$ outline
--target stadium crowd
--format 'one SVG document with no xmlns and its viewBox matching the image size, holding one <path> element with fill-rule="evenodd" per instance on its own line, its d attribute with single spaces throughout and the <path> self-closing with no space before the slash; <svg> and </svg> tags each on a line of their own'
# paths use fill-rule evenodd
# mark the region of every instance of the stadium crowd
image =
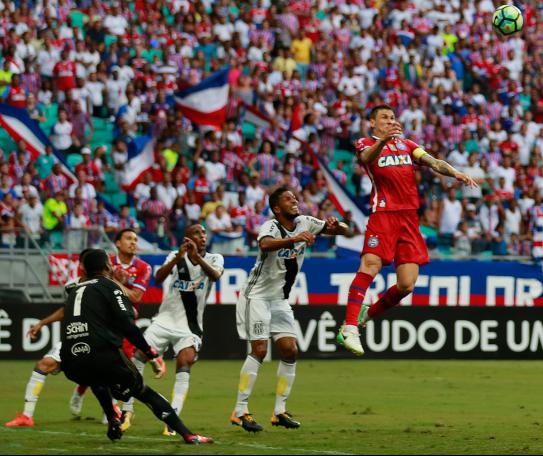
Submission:
<svg viewBox="0 0 543 456">
<path fill-rule="evenodd" d="M 421 227 L 430 247 L 452 248 L 459 256 L 488 251 L 496 255 L 532 255 L 532 243 L 543 231 L 543 76 L 543 9 L 536 0 L 523 2 L 524 32 L 504 39 L 492 31 L 491 16 L 495 6 L 491 0 L 350 0 L 158 1 L 114 2 L 59 0 L 22 2 L 2 0 L 0 4 L 1 86 L 3 101 L 27 110 L 32 118 L 43 123 L 49 106 L 57 106 L 58 117 L 48 132 L 53 146 L 66 157 L 80 156 L 73 170 L 78 181 L 70 186 L 50 151 L 33 161 L 21 140 L 15 150 L 5 150 L 0 165 L 0 212 L 3 244 L 14 244 L 17 225 L 41 240 L 60 230 L 102 226 L 107 234 L 129 226 L 142 230 L 140 235 L 163 248 L 178 245 L 189 222 L 204 221 L 209 231 L 224 239 L 246 239 L 250 246 L 267 215 L 266 195 L 279 185 L 288 184 L 298 193 L 302 212 L 323 218 L 334 211 L 322 171 L 314 167 L 311 152 L 323 158 L 341 184 L 352 189 L 361 203 L 369 207 L 371 180 L 354 158 L 353 139 L 370 134 L 367 116 L 372 107 L 385 103 L 394 108 L 407 136 L 476 179 L 481 188 L 463 188 L 428 171 L 418 171 Z M 221 131 L 203 129 L 182 115 L 171 98 L 175 91 L 194 84 L 229 64 L 230 68 L 227 119 Z M 99 198 L 111 175 L 123 187 L 128 158 L 127 147 L 136 136 L 146 134 L 156 137 L 155 164 L 114 216 Z M 269 119 L 269 126 L 251 131 L 243 121 L 246 105 L 252 105 Z M 94 145 L 91 138 L 97 122 L 114 123 L 111 143 Z"/>
</svg>

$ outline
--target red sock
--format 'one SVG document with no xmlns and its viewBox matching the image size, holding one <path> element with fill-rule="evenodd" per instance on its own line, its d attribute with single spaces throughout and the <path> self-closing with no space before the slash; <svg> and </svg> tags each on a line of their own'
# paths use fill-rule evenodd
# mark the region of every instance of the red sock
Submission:
<svg viewBox="0 0 543 456">
<path fill-rule="evenodd" d="M 372 276 L 365 273 L 357 272 L 351 284 L 348 295 L 348 300 L 346 312 L 345 324 L 356 326 L 359 324 L 359 315 L 365 296 L 367 289 L 371 284 L 373 280 Z"/>
<path fill-rule="evenodd" d="M 377 302 L 369 307 L 368 312 L 368 316 L 371 318 L 378 316 L 389 308 L 396 306 L 403 298 L 410 293 L 400 292 L 395 284 L 385 292 L 385 293 Z"/>
<path fill-rule="evenodd" d="M 77 391 L 80 396 L 84 395 L 86 391 L 88 388 L 88 386 L 84 385 L 78 385 L 77 387 Z"/>
</svg>

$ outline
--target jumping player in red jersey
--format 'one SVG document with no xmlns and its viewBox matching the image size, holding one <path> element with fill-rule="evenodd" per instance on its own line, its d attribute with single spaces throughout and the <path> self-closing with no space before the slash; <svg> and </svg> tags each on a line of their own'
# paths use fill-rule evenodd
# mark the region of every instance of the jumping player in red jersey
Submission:
<svg viewBox="0 0 543 456">
<path fill-rule="evenodd" d="M 126 294 L 135 309 L 136 318 L 137 318 L 141 301 L 149 284 L 152 270 L 150 265 L 136 256 L 138 245 L 138 240 L 137 233 L 131 227 L 118 232 L 115 239 L 115 243 L 117 250 L 117 255 L 111 255 L 110 259 L 113 266 L 113 273 L 115 280 L 123 286 Z M 83 402 L 83 397 L 88 387 L 83 385 L 78 385 L 74 390 L 70 403 L 70 410 L 75 417 L 80 416 Z M 131 360 L 134 353 L 134 347 L 128 340 L 123 339 L 123 353 Z"/>
<path fill-rule="evenodd" d="M 469 186 L 478 186 L 472 178 L 460 172 L 446 162 L 433 157 L 412 141 L 400 138 L 402 131 L 391 106 L 379 105 L 374 108 L 370 115 L 370 124 L 373 134 L 372 138 L 361 138 L 355 143 L 358 160 L 364 165 L 373 184 L 371 197 L 372 211 L 368 222 L 361 259 L 360 267 L 349 289 L 345 321 L 337 336 L 337 342 L 357 355 L 363 355 L 364 351 L 361 344 L 358 326 L 364 327 L 367 321 L 399 303 L 403 298 L 412 292 L 419 274 L 419 267 L 429 262 L 428 251 L 420 232 L 417 212 L 419 200 L 415 176 L 415 164 L 428 166 L 439 174 L 452 177 Z M 373 305 L 364 304 L 366 291 L 383 266 L 394 262 L 396 267 L 397 284 L 388 289 L 382 297 Z"/>
</svg>

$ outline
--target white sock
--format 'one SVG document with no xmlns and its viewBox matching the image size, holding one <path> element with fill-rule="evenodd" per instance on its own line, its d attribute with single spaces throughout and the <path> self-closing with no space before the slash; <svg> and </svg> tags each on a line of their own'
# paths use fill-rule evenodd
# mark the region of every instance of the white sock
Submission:
<svg viewBox="0 0 543 456">
<path fill-rule="evenodd" d="M 351 333 L 358 333 L 358 327 L 354 325 L 344 325 L 344 332 Z"/>
<path fill-rule="evenodd" d="M 176 411 L 177 415 L 180 415 L 183 408 L 184 402 L 188 392 L 189 387 L 190 373 L 191 372 L 181 371 L 176 373 L 176 378 L 172 394 L 172 400 L 171 404 L 172 408 Z"/>
<path fill-rule="evenodd" d="M 46 379 L 47 375 L 41 373 L 34 370 L 27 384 L 25 394 L 25 402 L 23 414 L 29 417 L 33 417 L 35 408 L 37 404 L 38 399 Z"/>
<path fill-rule="evenodd" d="M 248 412 L 248 400 L 252 392 L 253 387 L 255 383 L 261 363 L 255 358 L 250 355 L 248 355 L 240 371 L 240 378 L 236 405 L 235 410 L 236 416 L 241 416 Z"/>
<path fill-rule="evenodd" d="M 124 412 L 134 412 L 134 397 L 131 397 L 128 401 L 123 403 L 122 410 Z M 135 366 L 140 374 L 143 376 L 145 367 L 145 363 L 139 360 L 137 357 L 133 357 L 132 361 Z"/>
<path fill-rule="evenodd" d="M 286 408 L 286 402 L 291 391 L 295 379 L 296 363 L 287 363 L 281 360 L 278 366 L 277 375 L 278 379 L 276 391 L 276 399 L 274 412 L 276 415 L 285 412 Z"/>
</svg>

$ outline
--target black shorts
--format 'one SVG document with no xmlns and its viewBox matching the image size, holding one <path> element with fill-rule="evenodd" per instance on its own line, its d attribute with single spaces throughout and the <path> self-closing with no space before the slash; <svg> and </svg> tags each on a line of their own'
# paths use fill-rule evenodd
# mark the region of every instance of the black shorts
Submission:
<svg viewBox="0 0 543 456">
<path fill-rule="evenodd" d="M 109 387 L 114 398 L 119 400 L 126 401 L 131 397 L 140 394 L 144 387 L 143 378 L 134 365 L 123 353 L 121 350 L 105 350 L 77 358 L 70 358 L 66 361 L 62 360 L 62 368 L 67 378 L 81 385 L 93 386 L 97 385 Z"/>
</svg>

